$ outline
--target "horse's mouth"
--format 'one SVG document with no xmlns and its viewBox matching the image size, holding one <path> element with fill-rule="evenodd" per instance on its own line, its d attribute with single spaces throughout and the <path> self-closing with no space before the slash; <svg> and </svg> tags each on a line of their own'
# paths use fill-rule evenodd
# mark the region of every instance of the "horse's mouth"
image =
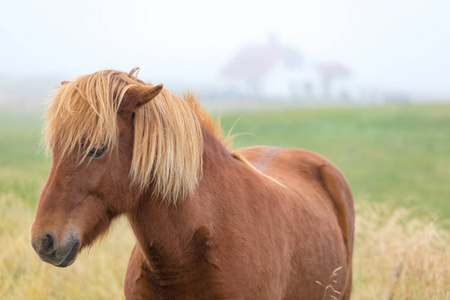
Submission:
<svg viewBox="0 0 450 300">
<path fill-rule="evenodd" d="M 64 246 L 56 250 L 53 246 L 47 247 L 47 250 L 42 249 L 42 247 L 36 247 L 36 243 L 32 242 L 33 247 L 42 261 L 46 262 L 58 267 L 66 267 L 70 265 L 74 262 L 79 251 L 81 247 L 81 243 L 78 239 L 74 239 L 68 243 Z"/>
<path fill-rule="evenodd" d="M 72 264 L 75 260 L 78 253 L 78 251 L 80 248 L 80 242 L 78 242 L 74 244 L 72 249 L 67 256 L 59 265 L 55 265 L 55 266 L 60 267 L 66 267 Z"/>
</svg>

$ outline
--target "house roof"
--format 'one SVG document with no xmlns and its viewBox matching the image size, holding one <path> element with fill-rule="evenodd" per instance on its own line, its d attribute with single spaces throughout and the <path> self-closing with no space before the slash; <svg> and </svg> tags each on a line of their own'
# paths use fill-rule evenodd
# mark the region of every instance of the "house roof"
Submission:
<svg viewBox="0 0 450 300">
<path fill-rule="evenodd" d="M 316 67 L 320 74 L 327 77 L 347 77 L 351 75 L 351 71 L 345 66 L 341 64 L 337 63 L 321 63 L 323 64 L 318 64 Z"/>
<path fill-rule="evenodd" d="M 222 71 L 223 76 L 232 78 L 251 79 L 256 79 L 264 77 L 275 65 L 279 61 L 284 57 L 288 49 L 274 42 L 270 42 L 265 44 L 252 44 L 242 47 L 238 52 L 225 67 Z"/>
</svg>

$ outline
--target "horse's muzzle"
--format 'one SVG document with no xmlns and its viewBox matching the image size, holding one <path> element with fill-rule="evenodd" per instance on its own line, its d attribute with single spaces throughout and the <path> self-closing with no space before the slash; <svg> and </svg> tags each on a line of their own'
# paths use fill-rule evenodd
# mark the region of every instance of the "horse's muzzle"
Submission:
<svg viewBox="0 0 450 300">
<path fill-rule="evenodd" d="M 65 238 L 59 242 L 58 240 L 53 232 L 50 231 L 37 238 L 32 238 L 31 243 L 33 248 L 36 252 L 42 261 L 53 264 L 55 266 L 60 267 L 64 267 L 68 266 L 74 262 L 81 246 L 81 242 L 77 234 L 70 234 Z"/>
</svg>

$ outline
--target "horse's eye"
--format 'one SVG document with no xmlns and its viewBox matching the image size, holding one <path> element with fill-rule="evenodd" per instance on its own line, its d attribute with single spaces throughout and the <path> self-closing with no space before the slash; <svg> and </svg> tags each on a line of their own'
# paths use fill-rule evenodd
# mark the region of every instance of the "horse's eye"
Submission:
<svg viewBox="0 0 450 300">
<path fill-rule="evenodd" d="M 90 157 L 97 158 L 99 158 L 103 156 L 106 152 L 106 147 L 96 148 L 94 147 L 89 151 L 87 155 Z"/>
</svg>

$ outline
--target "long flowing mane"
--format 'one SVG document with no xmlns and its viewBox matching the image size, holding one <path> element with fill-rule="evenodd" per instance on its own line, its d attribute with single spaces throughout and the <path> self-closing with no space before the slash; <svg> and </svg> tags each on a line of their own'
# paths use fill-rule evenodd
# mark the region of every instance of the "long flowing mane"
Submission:
<svg viewBox="0 0 450 300">
<path fill-rule="evenodd" d="M 203 141 L 202 129 L 207 130 L 226 145 L 219 126 L 214 123 L 210 115 L 204 110 L 190 93 L 182 99 L 164 88 L 157 98 L 136 111 L 134 122 L 134 142 L 132 163 L 130 174 L 133 182 L 143 191 L 152 184 L 155 193 L 168 203 L 174 203 L 191 193 L 200 179 L 202 167 Z M 133 69 L 129 74 L 112 70 L 106 70 L 79 77 L 62 85 L 57 91 L 56 96 L 50 101 L 46 116 L 47 120 L 43 136 L 43 143 L 56 154 L 55 159 L 58 164 L 66 156 L 75 153 L 81 162 L 87 158 L 89 151 L 94 147 L 104 146 L 111 150 L 118 147 L 118 138 L 117 115 L 126 91 L 133 87 L 147 85 L 133 74 L 140 69 Z"/>
</svg>

